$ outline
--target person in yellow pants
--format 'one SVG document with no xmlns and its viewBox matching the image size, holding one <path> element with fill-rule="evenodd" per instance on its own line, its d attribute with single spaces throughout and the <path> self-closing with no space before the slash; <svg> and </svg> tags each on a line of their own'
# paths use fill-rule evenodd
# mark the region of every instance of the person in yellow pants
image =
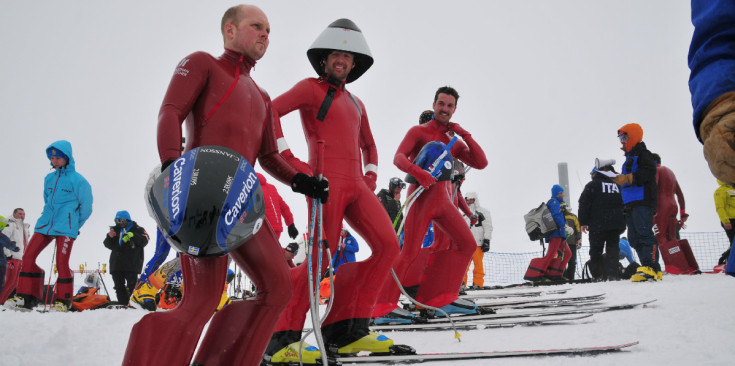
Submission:
<svg viewBox="0 0 735 366">
<path fill-rule="evenodd" d="M 477 243 L 477 247 L 472 257 L 471 263 L 468 266 L 463 280 L 463 284 L 468 284 L 468 274 L 470 266 L 474 266 L 472 284 L 469 288 L 474 289 L 482 289 L 484 286 L 484 280 L 485 274 L 483 261 L 485 253 L 489 251 L 493 228 L 490 212 L 479 204 L 477 193 L 473 192 L 468 192 L 465 196 L 465 200 L 473 214 L 477 216 L 477 222 L 471 226 L 471 230 Z M 466 223 L 470 224 L 471 218 L 465 216 Z"/>
</svg>

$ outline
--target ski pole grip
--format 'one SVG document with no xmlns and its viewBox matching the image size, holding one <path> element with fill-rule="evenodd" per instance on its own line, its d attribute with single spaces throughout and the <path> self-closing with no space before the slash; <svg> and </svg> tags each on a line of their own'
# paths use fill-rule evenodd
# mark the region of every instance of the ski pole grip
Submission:
<svg viewBox="0 0 735 366">
<path fill-rule="evenodd" d="M 320 179 L 321 180 L 323 172 L 323 168 L 324 150 L 325 146 L 324 145 L 324 140 L 318 140 L 317 143 L 317 169 L 316 174 Z"/>
</svg>

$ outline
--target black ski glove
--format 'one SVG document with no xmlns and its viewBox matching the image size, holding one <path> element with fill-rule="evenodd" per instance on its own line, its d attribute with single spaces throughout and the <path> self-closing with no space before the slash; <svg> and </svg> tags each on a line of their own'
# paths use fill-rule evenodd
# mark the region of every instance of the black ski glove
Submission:
<svg viewBox="0 0 735 366">
<path fill-rule="evenodd" d="M 164 162 L 163 162 L 161 166 L 161 172 L 163 172 L 168 166 L 172 164 L 175 160 L 168 160 Z"/>
<path fill-rule="evenodd" d="M 326 179 L 320 180 L 318 178 L 301 173 L 297 173 L 293 178 L 291 182 L 291 187 L 294 192 L 303 194 L 310 198 L 319 199 L 322 204 L 326 203 L 329 195 L 328 181 Z"/>
<path fill-rule="evenodd" d="M 488 252 L 490 248 L 490 240 L 486 239 L 483 239 L 483 244 L 482 242 L 481 248 L 482 252 Z"/>
<path fill-rule="evenodd" d="M 288 234 L 290 238 L 295 239 L 298 235 L 299 233 L 294 224 L 292 222 L 292 224 L 288 226 Z"/>
</svg>

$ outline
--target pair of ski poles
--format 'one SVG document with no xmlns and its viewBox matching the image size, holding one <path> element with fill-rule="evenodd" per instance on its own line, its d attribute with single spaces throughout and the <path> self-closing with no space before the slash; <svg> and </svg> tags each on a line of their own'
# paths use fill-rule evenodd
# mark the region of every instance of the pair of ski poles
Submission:
<svg viewBox="0 0 735 366">
<path fill-rule="evenodd" d="M 324 237 L 323 228 L 323 207 L 320 199 L 316 198 L 312 198 L 311 216 L 309 230 L 308 244 L 305 248 L 306 252 L 308 271 L 308 282 L 310 309 L 310 313 L 313 325 L 312 329 L 304 334 L 299 345 L 299 363 L 303 364 L 301 350 L 303 343 L 310 332 L 314 332 L 318 347 L 321 351 L 322 365 L 328 365 L 326 349 L 321 331 L 321 324 L 329 313 L 333 303 L 334 291 L 333 286 L 324 316 L 320 318 L 319 313 L 319 293 L 320 281 L 315 281 L 315 277 L 313 263 L 313 253 L 314 247 L 316 244 L 317 258 L 317 271 L 321 272 L 322 264 L 322 259 L 326 249 L 327 258 L 331 258 L 331 253 L 327 241 Z M 317 168 L 315 173 L 320 181 L 324 179 L 323 170 L 324 140 L 318 140 L 317 157 Z M 331 261 L 328 261 L 328 271 L 331 283 L 334 284 L 333 270 Z"/>
</svg>

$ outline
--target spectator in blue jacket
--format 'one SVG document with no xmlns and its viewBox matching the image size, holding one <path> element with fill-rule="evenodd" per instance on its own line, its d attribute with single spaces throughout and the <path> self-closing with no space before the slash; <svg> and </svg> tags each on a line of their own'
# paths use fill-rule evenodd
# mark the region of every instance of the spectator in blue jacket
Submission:
<svg viewBox="0 0 735 366">
<path fill-rule="evenodd" d="M 694 113 L 693 124 L 696 135 L 704 145 L 704 155 L 714 176 L 727 184 L 735 185 L 735 169 L 732 163 L 735 159 L 735 136 L 732 132 L 735 128 L 735 73 L 735 2 L 728 0 L 692 0 L 692 20 L 694 30 L 689 52 L 689 66 L 691 70 L 689 85 Z M 731 251 L 726 272 L 735 277 L 735 251 Z"/>
<path fill-rule="evenodd" d="M 87 180 L 76 171 L 75 160 L 72 154 L 72 145 L 67 141 L 61 140 L 53 143 L 47 147 L 46 153 L 53 171 L 46 176 L 44 182 L 44 205 L 42 214 L 35 226 L 34 233 L 24 253 L 17 289 L 17 296 L 5 302 L 5 306 L 12 309 L 24 308 L 30 309 L 39 304 L 43 294 L 43 282 L 44 272 L 36 263 L 36 259 L 42 250 L 55 240 L 56 263 L 58 274 L 55 290 L 56 299 L 50 308 L 54 311 L 67 311 L 74 295 L 73 288 L 73 273 L 69 265 L 69 259 L 74 242 L 79 234 L 81 228 L 90 216 L 92 212 L 93 197 L 91 187 Z"/>
<path fill-rule="evenodd" d="M 334 274 L 337 274 L 338 266 L 339 268 L 342 264 L 356 262 L 355 253 L 359 251 L 359 245 L 357 241 L 347 230 L 343 228 L 341 233 L 340 242 L 336 252 L 333 256 L 332 261 L 334 270 Z"/>
</svg>

